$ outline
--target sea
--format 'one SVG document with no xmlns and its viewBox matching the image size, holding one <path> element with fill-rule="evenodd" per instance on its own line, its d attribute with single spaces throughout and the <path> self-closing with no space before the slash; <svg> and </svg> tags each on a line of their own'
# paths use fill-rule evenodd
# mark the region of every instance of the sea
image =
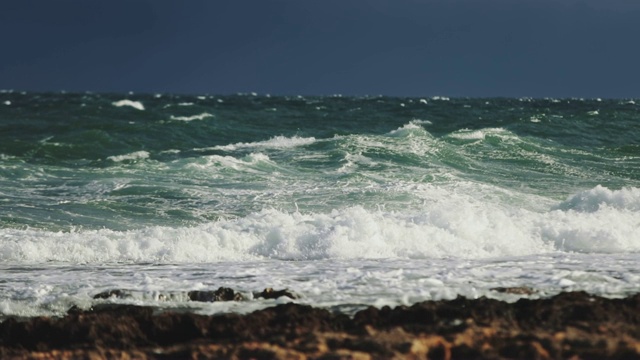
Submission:
<svg viewBox="0 0 640 360">
<path fill-rule="evenodd" d="M 132 304 L 201 314 L 244 313 L 290 301 L 350 314 L 366 307 L 410 305 L 419 301 L 486 297 L 510 301 L 551 296 L 564 291 L 584 291 L 604 297 L 623 297 L 640 291 L 640 99 L 387 97 L 383 96 L 272 96 L 264 94 L 196 95 L 117 93 L 40 93 L 0 91 L 0 317 L 63 316 L 72 305 L 86 309 L 101 303 Z M 214 289 L 229 287 L 246 296 L 245 302 L 191 302 L 188 291 Z M 291 290 L 301 298 L 260 299 L 252 293 L 267 288 Z M 513 294 L 496 291 L 499 287 L 528 287 L 534 294 Z M 95 294 L 118 289 L 123 296 L 94 300 Z"/>
</svg>

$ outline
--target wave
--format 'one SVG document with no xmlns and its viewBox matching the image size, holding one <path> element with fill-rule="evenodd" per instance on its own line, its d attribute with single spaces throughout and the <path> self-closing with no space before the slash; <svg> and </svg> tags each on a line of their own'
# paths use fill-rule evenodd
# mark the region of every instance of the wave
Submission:
<svg viewBox="0 0 640 360">
<path fill-rule="evenodd" d="M 485 130 L 470 130 L 464 129 L 466 130 L 460 130 L 450 134 L 449 137 L 457 139 L 466 140 L 484 140 L 486 136 L 487 131 Z"/>
<path fill-rule="evenodd" d="M 171 120 L 175 120 L 189 122 L 189 121 L 198 120 L 202 120 L 206 118 L 213 117 L 215 116 L 207 112 L 196 115 L 188 116 L 175 116 L 171 115 Z"/>
<path fill-rule="evenodd" d="M 106 159 L 116 162 L 131 161 L 146 159 L 150 156 L 149 152 L 145 151 L 138 151 L 127 154 L 114 156 L 110 156 Z"/>
<path fill-rule="evenodd" d="M 144 106 L 141 102 L 137 101 L 133 101 L 126 99 L 122 100 L 120 100 L 112 103 L 112 105 L 117 107 L 121 107 L 125 106 L 132 107 L 138 110 L 145 110 Z"/>
<path fill-rule="evenodd" d="M 267 259 L 313 260 L 322 259 L 389 258 L 490 258 L 564 252 L 599 253 L 640 252 L 637 236 L 640 230 L 637 198 L 631 204 L 617 207 L 605 206 L 588 212 L 554 209 L 543 213 L 456 197 L 429 205 L 420 211 L 387 212 L 355 206 L 318 213 L 285 212 L 274 209 L 267 209 L 234 219 L 225 219 L 190 227 L 149 227 L 126 231 L 115 231 L 107 229 L 65 232 L 7 229 L 0 230 L 0 260 L 4 262 L 44 262 L 101 263 L 124 262 L 186 263 Z M 631 192 L 636 196 L 639 189 L 617 192 L 623 195 Z M 594 193 L 606 192 L 604 188 L 596 187 Z"/>
<path fill-rule="evenodd" d="M 248 143 L 238 143 L 226 145 L 221 145 L 210 148 L 207 150 L 213 150 L 234 151 L 242 149 L 259 148 L 270 148 L 281 149 L 309 145 L 315 143 L 316 139 L 313 137 L 307 137 L 307 138 L 295 136 L 291 137 L 280 136 L 277 136 L 265 141 L 252 142 Z"/>
<path fill-rule="evenodd" d="M 397 137 L 405 137 L 410 136 L 416 133 L 420 134 L 424 134 L 427 132 L 416 122 L 413 121 L 395 130 L 390 131 L 386 136 Z"/>
<path fill-rule="evenodd" d="M 230 156 L 209 155 L 201 157 L 193 161 L 186 163 L 185 167 L 193 169 L 206 170 L 214 169 L 220 167 L 237 170 L 242 170 L 248 172 L 252 171 L 251 167 L 261 163 L 265 163 L 275 167 L 276 165 L 267 155 L 260 153 L 252 153 L 241 158 L 237 158 Z"/>
<path fill-rule="evenodd" d="M 611 190 L 598 184 L 594 189 L 582 191 L 572 196 L 557 206 L 558 209 L 592 213 L 608 207 L 615 209 L 620 209 L 634 211 L 640 211 L 640 189 L 636 188 L 625 188 L 618 190 Z"/>
</svg>

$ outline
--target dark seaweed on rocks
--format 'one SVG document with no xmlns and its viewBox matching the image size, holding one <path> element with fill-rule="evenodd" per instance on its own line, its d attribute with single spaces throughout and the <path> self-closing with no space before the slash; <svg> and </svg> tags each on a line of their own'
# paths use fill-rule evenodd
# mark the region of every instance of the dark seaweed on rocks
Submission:
<svg viewBox="0 0 640 360">
<path fill-rule="evenodd" d="M 0 324 L 0 358 L 149 358 L 270 358 L 274 359 L 347 358 L 499 359 L 634 358 L 640 358 L 640 294 L 621 299 L 608 299 L 581 292 L 571 292 L 544 299 L 524 299 L 511 303 L 484 298 L 474 299 L 458 298 L 448 301 L 426 301 L 410 306 L 374 308 L 370 307 L 357 313 L 353 318 L 310 306 L 288 303 L 242 315 L 226 314 L 213 316 L 179 313 L 155 313 L 152 308 L 129 305 L 102 304 L 91 310 L 72 309 L 64 318 L 34 318 L 24 321 L 9 319 Z"/>
<path fill-rule="evenodd" d="M 221 287 L 214 291 L 192 291 L 188 292 L 188 296 L 191 301 L 207 302 L 224 301 L 238 301 L 245 300 L 244 296 L 230 288 Z"/>
<path fill-rule="evenodd" d="M 293 299 L 299 299 L 300 297 L 299 295 L 287 289 L 281 290 L 275 290 L 272 288 L 266 288 L 261 292 L 253 292 L 254 298 L 275 299 L 282 297 L 287 297 Z"/>
<path fill-rule="evenodd" d="M 190 301 L 203 302 L 232 301 L 244 301 L 248 299 L 240 293 L 230 288 L 220 287 L 216 290 L 195 290 L 187 292 L 187 296 Z M 291 299 L 300 299 L 299 295 L 287 289 L 275 290 L 272 288 L 265 288 L 262 292 L 252 292 L 254 298 L 275 299 L 282 297 L 287 297 Z M 117 289 L 113 289 L 104 291 L 94 295 L 92 299 L 106 299 L 115 298 L 122 299 L 133 298 L 132 291 Z M 158 294 L 158 298 L 164 300 L 173 298 L 171 293 Z"/>
</svg>

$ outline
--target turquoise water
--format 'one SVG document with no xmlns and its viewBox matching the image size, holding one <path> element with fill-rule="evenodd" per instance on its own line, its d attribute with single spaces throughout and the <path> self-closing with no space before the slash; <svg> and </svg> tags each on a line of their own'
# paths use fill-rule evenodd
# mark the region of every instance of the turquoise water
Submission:
<svg viewBox="0 0 640 360">
<path fill-rule="evenodd" d="M 634 291 L 635 257 L 640 248 L 640 108 L 633 99 L 505 99 L 353 97 L 277 97 L 249 94 L 226 96 L 180 96 L 176 95 L 27 93 L 0 92 L 0 266 L 4 266 L 3 314 L 57 314 L 70 304 L 89 304 L 92 291 L 116 287 L 138 289 L 142 303 L 159 301 L 143 291 L 179 291 L 225 284 L 246 291 L 258 290 L 232 276 L 210 284 L 191 276 L 197 267 L 213 279 L 224 269 L 256 268 L 266 286 L 282 285 L 302 292 L 304 301 L 317 305 L 399 303 L 423 299 L 488 293 L 495 271 L 473 275 L 474 260 L 502 270 L 507 262 L 514 271 L 529 263 L 531 277 L 514 273 L 499 283 L 517 285 L 531 282 L 551 293 L 569 286 L 613 296 Z M 584 258 L 600 260 L 608 272 L 594 277 L 580 277 L 570 271 L 591 273 Z M 358 289 L 337 304 L 321 294 L 340 289 Z M 410 272 L 434 261 L 443 266 L 440 273 Z M 469 271 L 456 275 L 471 285 L 465 287 L 448 275 L 470 261 Z M 326 285 L 330 268 L 344 268 L 338 282 Z M 131 276 L 112 282 L 114 269 L 130 269 Z M 380 280 L 400 270 L 392 287 Z M 556 263 L 571 264 L 556 271 L 540 270 Z M 371 279 L 354 270 L 372 265 Z M 157 270 L 161 267 L 161 280 L 148 280 Z M 285 263 L 289 271 L 272 277 Z M 21 276 L 34 277 L 33 283 L 20 282 Z M 380 293 L 380 285 L 396 290 Z M 415 278 L 426 281 L 419 290 Z M 204 312 L 228 311 L 216 308 Z"/>
</svg>

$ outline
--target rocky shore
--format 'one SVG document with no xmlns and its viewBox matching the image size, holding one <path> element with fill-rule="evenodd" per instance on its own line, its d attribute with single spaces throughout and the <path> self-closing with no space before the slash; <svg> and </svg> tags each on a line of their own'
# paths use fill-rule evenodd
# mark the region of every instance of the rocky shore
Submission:
<svg viewBox="0 0 640 360">
<path fill-rule="evenodd" d="M 629 359 L 640 358 L 640 294 L 621 299 L 608 299 L 581 292 L 569 292 L 545 299 L 524 299 L 511 303 L 485 298 L 473 299 L 459 298 L 448 301 L 426 301 L 407 307 L 377 309 L 371 306 L 352 317 L 309 306 L 289 303 L 243 315 L 231 314 L 208 316 L 185 313 L 158 313 L 153 308 L 104 303 L 87 310 L 73 308 L 62 318 L 7 319 L 0 324 L 0 358 L 75 359 L 172 359 L 176 358 L 271 359 L 529 359 Z M 194 301 L 238 301 L 237 292 L 221 288 L 219 293 L 193 292 L 188 296 Z M 295 297 L 289 291 L 265 289 L 263 295 Z M 97 298 L 125 295 L 115 289 L 113 293 L 96 294 Z"/>
</svg>

